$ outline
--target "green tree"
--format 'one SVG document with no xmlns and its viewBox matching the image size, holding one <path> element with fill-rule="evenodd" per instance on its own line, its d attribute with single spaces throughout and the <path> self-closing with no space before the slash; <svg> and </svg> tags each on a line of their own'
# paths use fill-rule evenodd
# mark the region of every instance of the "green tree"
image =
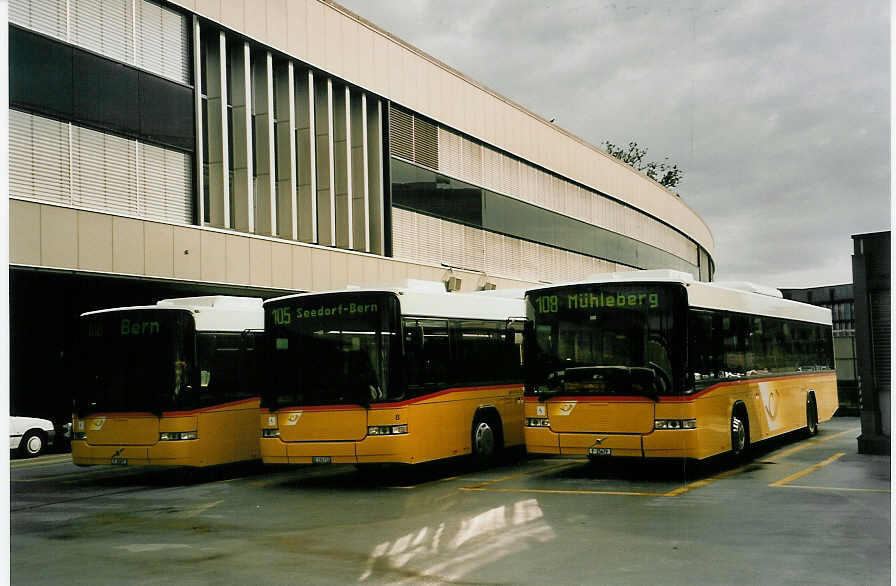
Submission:
<svg viewBox="0 0 896 586">
<path fill-rule="evenodd" d="M 683 171 L 675 164 L 670 164 L 667 156 L 662 162 L 646 161 L 647 149 L 639 147 L 635 141 L 629 142 L 628 147 L 620 147 L 608 141 L 604 141 L 607 153 L 631 166 L 666 187 L 671 189 L 677 186 L 683 178 Z"/>
</svg>

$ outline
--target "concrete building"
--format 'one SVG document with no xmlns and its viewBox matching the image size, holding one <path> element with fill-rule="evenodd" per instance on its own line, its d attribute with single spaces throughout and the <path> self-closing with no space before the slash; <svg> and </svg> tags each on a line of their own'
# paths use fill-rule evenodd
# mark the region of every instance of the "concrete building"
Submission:
<svg viewBox="0 0 896 586">
<path fill-rule="evenodd" d="M 853 284 L 843 284 L 802 289 L 781 289 L 784 298 L 825 307 L 832 312 L 833 337 L 835 366 L 837 374 L 838 397 L 840 406 L 838 415 L 859 415 L 860 407 L 858 381 L 858 374 L 856 363 L 855 301 Z"/>
<path fill-rule="evenodd" d="M 854 251 L 852 263 L 855 299 L 857 364 L 860 383 L 861 409 L 861 434 L 858 439 L 858 452 L 863 453 L 890 454 L 891 408 L 890 396 L 892 376 L 891 367 L 892 344 L 891 331 L 891 233 L 883 232 L 853 235 Z"/>
<path fill-rule="evenodd" d="M 65 418 L 77 348 L 77 314 L 91 309 L 150 302 L 164 296 L 220 293 L 271 296 L 287 292 L 340 288 L 350 284 L 396 283 L 408 278 L 460 282 L 463 290 L 575 279 L 594 272 L 673 267 L 712 280 L 714 245 L 709 227 L 681 199 L 627 165 L 333 3 L 316 0 L 11 0 L 9 7 L 10 102 L 9 135 L 12 410 Z"/>
</svg>

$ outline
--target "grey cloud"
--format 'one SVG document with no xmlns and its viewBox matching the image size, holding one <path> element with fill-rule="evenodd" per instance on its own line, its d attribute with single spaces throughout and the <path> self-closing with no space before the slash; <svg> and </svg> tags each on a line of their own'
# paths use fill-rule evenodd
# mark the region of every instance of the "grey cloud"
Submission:
<svg viewBox="0 0 896 586">
<path fill-rule="evenodd" d="M 707 221 L 715 237 L 718 279 L 747 279 L 779 286 L 807 286 L 850 281 L 851 234 L 889 228 L 889 5 L 882 0 L 847 3 L 831 1 L 757 2 L 652 2 L 530 1 L 384 2 L 348 0 L 348 7 L 491 88 L 597 145 L 606 139 L 622 144 L 635 139 L 654 158 L 668 157 L 686 170 L 680 194 Z"/>
</svg>

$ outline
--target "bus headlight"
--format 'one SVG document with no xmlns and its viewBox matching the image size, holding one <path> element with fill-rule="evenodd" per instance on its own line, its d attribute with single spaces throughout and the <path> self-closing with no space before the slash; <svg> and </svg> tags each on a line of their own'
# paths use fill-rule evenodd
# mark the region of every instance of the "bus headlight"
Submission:
<svg viewBox="0 0 896 586">
<path fill-rule="evenodd" d="M 170 441 L 193 440 L 197 439 L 198 435 L 196 431 L 186 431 L 184 432 L 161 432 L 159 439 L 161 441 Z"/>
<path fill-rule="evenodd" d="M 72 440 L 75 441 L 82 441 L 86 440 L 86 436 L 87 436 L 86 432 L 73 432 L 72 436 Z"/>
<path fill-rule="evenodd" d="M 401 424 L 399 425 L 371 426 L 368 427 L 368 435 L 375 436 L 408 434 L 408 424 Z"/>
<path fill-rule="evenodd" d="M 681 430 L 695 429 L 697 428 L 696 419 L 659 419 L 655 421 L 655 430 L 676 430 L 683 429 Z"/>
<path fill-rule="evenodd" d="M 550 427 L 549 418 L 526 418 L 526 427 Z"/>
<path fill-rule="evenodd" d="M 262 431 L 262 438 L 280 438 L 280 432 L 278 428 L 263 428 Z"/>
</svg>

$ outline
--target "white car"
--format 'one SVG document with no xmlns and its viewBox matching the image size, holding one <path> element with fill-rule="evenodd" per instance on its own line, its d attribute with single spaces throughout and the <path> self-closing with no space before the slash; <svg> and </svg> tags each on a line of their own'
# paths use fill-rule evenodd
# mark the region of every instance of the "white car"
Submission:
<svg viewBox="0 0 896 586">
<path fill-rule="evenodd" d="M 55 439 L 55 430 L 52 422 L 46 419 L 16 416 L 10 416 L 10 449 L 18 451 L 22 457 L 35 457 L 43 453 L 48 446 L 52 445 Z"/>
</svg>

